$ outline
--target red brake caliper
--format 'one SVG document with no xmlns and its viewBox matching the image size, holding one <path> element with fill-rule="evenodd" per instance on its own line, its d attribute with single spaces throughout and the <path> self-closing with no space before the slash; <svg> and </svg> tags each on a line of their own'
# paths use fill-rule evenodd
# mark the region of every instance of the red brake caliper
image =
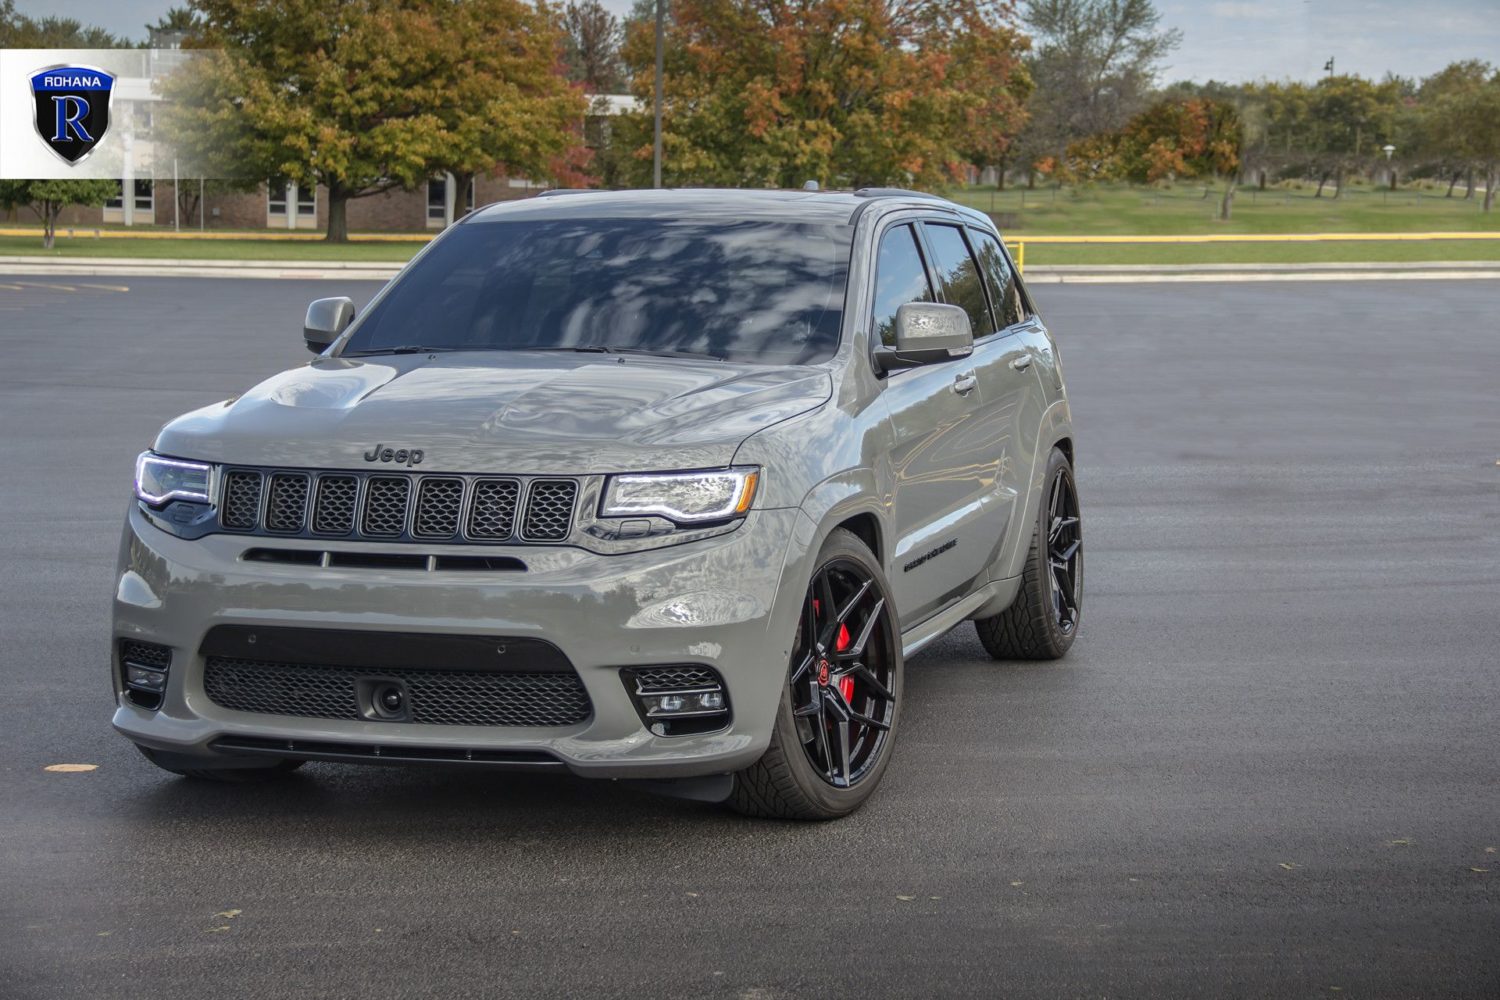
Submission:
<svg viewBox="0 0 1500 1000">
<path fill-rule="evenodd" d="M 836 652 L 845 652 L 851 644 L 851 637 L 847 625 L 841 623 L 836 637 L 835 648 Z M 854 689 L 854 681 L 851 675 L 839 678 L 838 685 L 841 694 L 846 702 L 852 702 Z"/>
</svg>

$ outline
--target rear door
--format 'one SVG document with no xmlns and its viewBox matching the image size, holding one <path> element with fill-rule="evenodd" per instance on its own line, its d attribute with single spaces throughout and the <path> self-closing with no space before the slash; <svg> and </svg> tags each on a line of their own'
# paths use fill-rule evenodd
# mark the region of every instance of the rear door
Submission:
<svg viewBox="0 0 1500 1000">
<path fill-rule="evenodd" d="M 955 360 L 896 371 L 887 376 L 882 396 L 893 431 L 891 516 L 894 532 L 890 577 L 902 627 L 907 629 L 964 594 L 988 565 L 983 551 L 975 551 L 972 540 L 983 535 L 984 498 L 989 486 L 991 460 L 982 434 L 976 431 L 983 403 L 970 359 Z M 876 257 L 872 340 L 893 347 L 896 310 L 906 302 L 937 300 L 916 223 L 899 221 L 880 234 Z"/>
</svg>

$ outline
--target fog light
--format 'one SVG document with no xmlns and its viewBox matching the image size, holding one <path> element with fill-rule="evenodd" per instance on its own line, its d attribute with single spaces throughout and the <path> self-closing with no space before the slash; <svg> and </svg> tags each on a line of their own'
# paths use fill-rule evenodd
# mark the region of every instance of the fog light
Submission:
<svg viewBox="0 0 1500 1000">
<path fill-rule="evenodd" d="M 151 669 L 131 663 L 126 663 L 126 680 L 129 687 L 140 690 L 152 692 L 162 692 L 165 687 L 167 676 L 165 671 Z"/>
<path fill-rule="evenodd" d="M 659 736 L 677 736 L 720 731 L 730 725 L 730 703 L 724 683 L 717 671 L 703 665 L 686 664 L 641 667 L 623 670 L 621 674 L 633 697 L 644 722 L 652 733 Z"/>
</svg>

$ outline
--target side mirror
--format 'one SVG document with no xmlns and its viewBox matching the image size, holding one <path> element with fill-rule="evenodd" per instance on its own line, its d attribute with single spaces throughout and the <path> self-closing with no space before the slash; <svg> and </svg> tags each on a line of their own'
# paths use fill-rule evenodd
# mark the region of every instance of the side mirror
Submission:
<svg viewBox="0 0 1500 1000">
<path fill-rule="evenodd" d="M 967 313 L 961 307 L 945 304 L 913 302 L 899 306 L 895 321 L 895 347 L 879 349 L 874 358 L 883 372 L 968 357 L 973 352 L 973 334 Z"/>
<path fill-rule="evenodd" d="M 309 351 L 319 355 L 329 347 L 350 324 L 355 316 L 355 306 L 349 297 L 331 297 L 315 300 L 309 305 L 304 322 L 304 340 Z"/>
</svg>

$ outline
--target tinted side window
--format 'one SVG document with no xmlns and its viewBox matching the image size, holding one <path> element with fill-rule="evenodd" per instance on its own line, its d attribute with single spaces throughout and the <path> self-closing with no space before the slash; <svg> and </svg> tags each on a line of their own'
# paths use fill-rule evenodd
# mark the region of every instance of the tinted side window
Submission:
<svg viewBox="0 0 1500 1000">
<path fill-rule="evenodd" d="M 993 333 L 996 329 L 991 318 L 981 275 L 960 227 L 927 223 L 925 228 L 934 257 L 945 302 L 962 307 L 969 315 L 973 335 L 977 338 Z"/>
<path fill-rule="evenodd" d="M 970 229 L 971 236 L 974 240 L 999 323 L 1003 329 L 1021 321 L 1024 317 L 1018 287 L 1014 279 L 1009 265 L 995 238 L 987 233 Z"/>
<path fill-rule="evenodd" d="M 910 226 L 903 225 L 889 230 L 882 236 L 877 256 L 873 330 L 884 346 L 895 347 L 895 321 L 898 308 L 907 302 L 933 302 L 934 298 L 914 232 Z"/>
</svg>

